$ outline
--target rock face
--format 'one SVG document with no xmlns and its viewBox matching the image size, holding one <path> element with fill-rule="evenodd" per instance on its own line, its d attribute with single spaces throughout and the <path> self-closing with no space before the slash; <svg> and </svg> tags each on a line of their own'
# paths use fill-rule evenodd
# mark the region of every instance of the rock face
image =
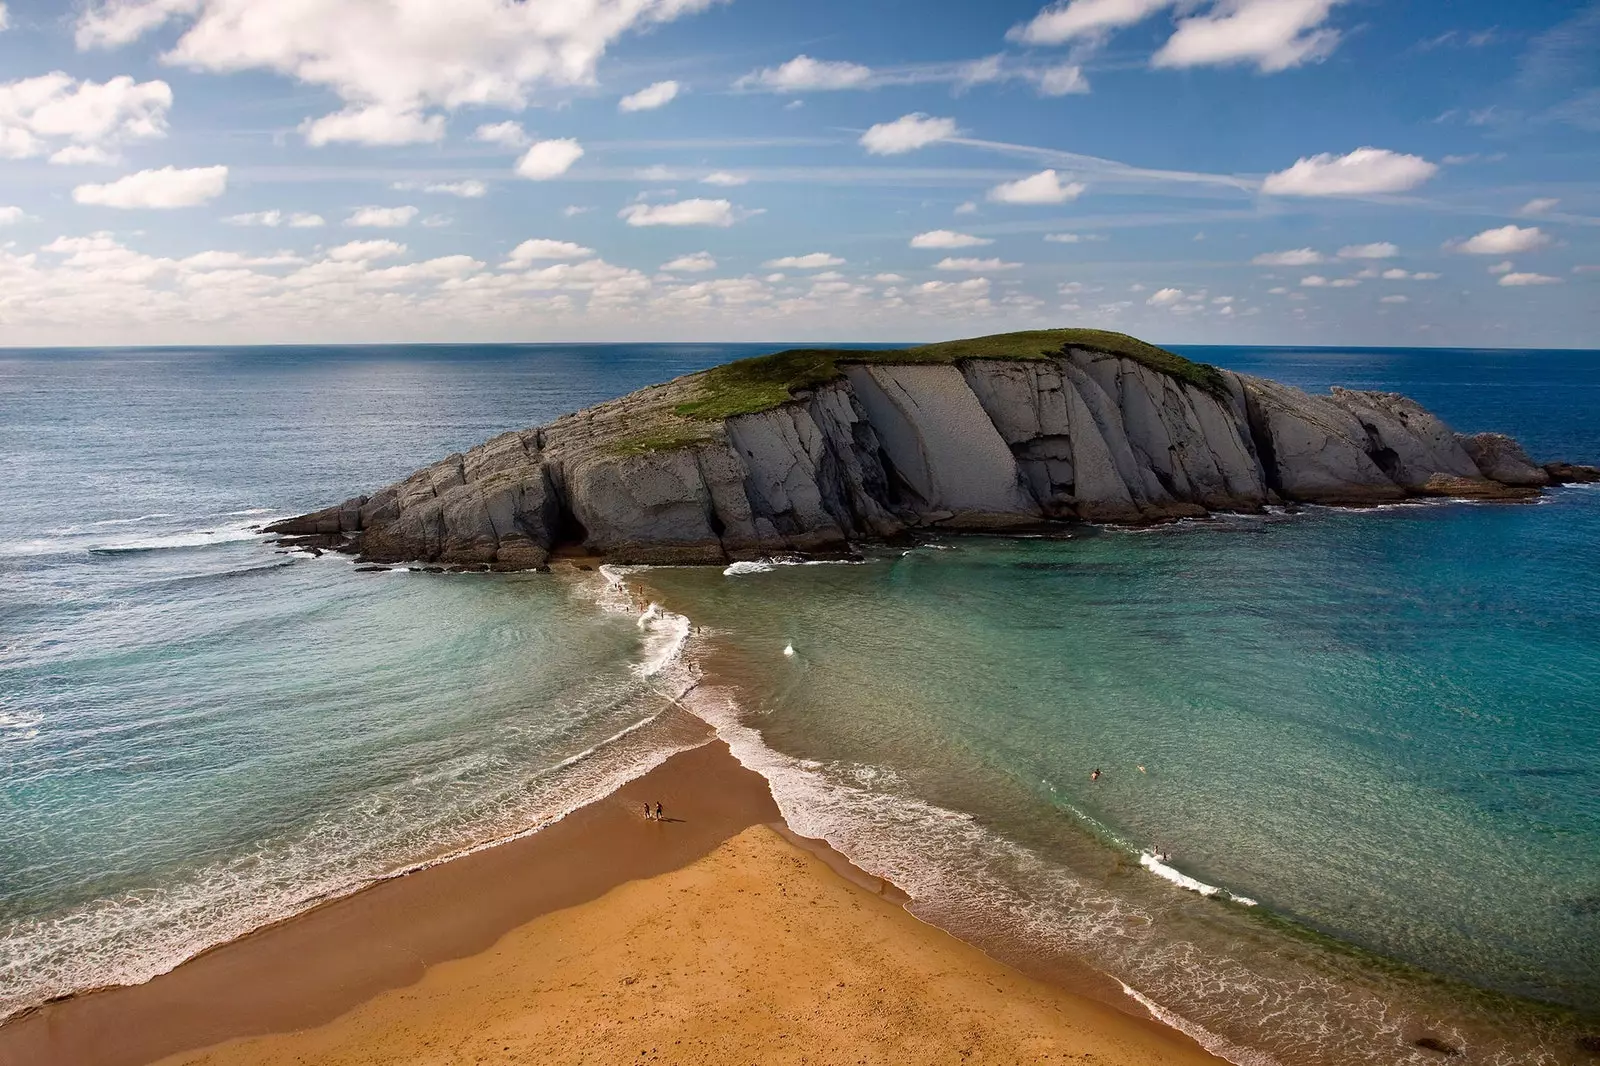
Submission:
<svg viewBox="0 0 1600 1066">
<path fill-rule="evenodd" d="M 1341 390 L 1319 397 L 1264 379 L 1223 372 L 1221 388 L 1201 388 L 1124 357 L 1071 347 L 1047 359 L 973 359 L 948 365 L 900 364 L 880 360 L 845 366 L 842 378 L 796 393 L 790 403 L 701 425 L 696 437 L 651 441 L 652 417 L 693 395 L 693 375 L 563 418 L 545 427 L 509 433 L 434 464 L 372 495 L 273 525 L 269 532 L 359 553 L 365 560 L 536 569 L 562 548 L 625 563 L 715 563 L 776 553 L 839 553 L 862 541 L 891 539 L 918 530 L 971 531 L 1041 527 L 1059 521 L 1153 522 L 1217 511 L 1259 511 L 1271 503 L 1373 504 L 1427 494 L 1511 498 L 1535 494 L 1553 479 L 1508 438 L 1494 433 L 1463 438 L 1415 403 L 1399 395 Z"/>
</svg>

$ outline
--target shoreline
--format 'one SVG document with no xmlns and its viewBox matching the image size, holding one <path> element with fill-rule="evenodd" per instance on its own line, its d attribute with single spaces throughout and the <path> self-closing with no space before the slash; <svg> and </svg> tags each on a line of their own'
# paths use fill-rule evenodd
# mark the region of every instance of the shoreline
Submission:
<svg viewBox="0 0 1600 1066">
<path fill-rule="evenodd" d="M 670 710 L 702 728 L 705 743 L 677 754 L 615 791 L 541 830 L 368 886 L 211 949 L 142 984 L 82 992 L 21 1013 L 0 1026 L 0 1066 L 135 1066 L 168 1061 L 211 1061 L 210 1051 L 289 1039 L 289 1034 L 329 1030 L 432 979 L 436 971 L 474 965 L 497 954 L 498 944 L 540 923 L 600 907 L 619 892 L 640 890 L 706 863 L 749 833 L 766 826 L 777 849 L 862 905 L 869 899 L 923 930 L 931 942 L 943 940 L 1035 991 L 1073 1005 L 1080 1026 L 1152 1049 L 1166 1062 L 1221 1062 L 1177 1030 L 1053 983 L 1030 977 L 910 914 L 898 888 L 861 870 L 824 843 L 798 837 L 786 828 L 764 778 L 740 764 L 725 744 L 685 711 Z M 663 802 L 665 822 L 644 821 L 642 803 Z"/>
</svg>

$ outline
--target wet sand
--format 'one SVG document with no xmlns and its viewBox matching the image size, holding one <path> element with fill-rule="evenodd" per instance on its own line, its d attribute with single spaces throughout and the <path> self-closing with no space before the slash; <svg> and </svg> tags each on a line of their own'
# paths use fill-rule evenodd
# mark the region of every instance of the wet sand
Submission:
<svg viewBox="0 0 1600 1066">
<path fill-rule="evenodd" d="M 0 1066 L 138 1066 L 152 1062 L 240 1066 L 270 1063 L 681 1062 L 978 1062 L 1217 1063 L 1184 1035 L 1021 974 L 907 913 L 895 888 L 855 870 L 837 855 L 787 839 L 764 780 L 740 766 L 719 741 L 680 754 L 613 794 L 530 836 L 376 885 L 206 953 L 141 986 L 102 990 L 53 1003 L 0 1027 Z M 664 803 L 666 822 L 644 820 L 645 801 Z"/>
</svg>

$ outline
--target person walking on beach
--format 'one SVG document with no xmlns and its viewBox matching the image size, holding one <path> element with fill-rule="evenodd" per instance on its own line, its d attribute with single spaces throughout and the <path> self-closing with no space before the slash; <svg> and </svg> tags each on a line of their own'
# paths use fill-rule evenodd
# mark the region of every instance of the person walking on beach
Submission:
<svg viewBox="0 0 1600 1066">
<path fill-rule="evenodd" d="M 664 820 L 662 804 L 658 801 L 655 805 L 655 820 Z"/>
<path fill-rule="evenodd" d="M 646 802 L 643 804 L 644 810 L 644 816 L 649 821 L 652 817 L 651 808 L 650 803 Z"/>
</svg>

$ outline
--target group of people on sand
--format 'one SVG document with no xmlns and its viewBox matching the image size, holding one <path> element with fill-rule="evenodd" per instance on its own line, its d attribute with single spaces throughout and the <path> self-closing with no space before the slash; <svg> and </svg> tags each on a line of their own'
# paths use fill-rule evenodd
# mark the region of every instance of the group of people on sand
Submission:
<svg viewBox="0 0 1600 1066">
<path fill-rule="evenodd" d="M 645 819 L 650 820 L 664 821 L 663 807 L 660 802 L 655 803 L 652 811 L 652 806 L 648 801 L 643 804 L 644 815 Z"/>
</svg>

